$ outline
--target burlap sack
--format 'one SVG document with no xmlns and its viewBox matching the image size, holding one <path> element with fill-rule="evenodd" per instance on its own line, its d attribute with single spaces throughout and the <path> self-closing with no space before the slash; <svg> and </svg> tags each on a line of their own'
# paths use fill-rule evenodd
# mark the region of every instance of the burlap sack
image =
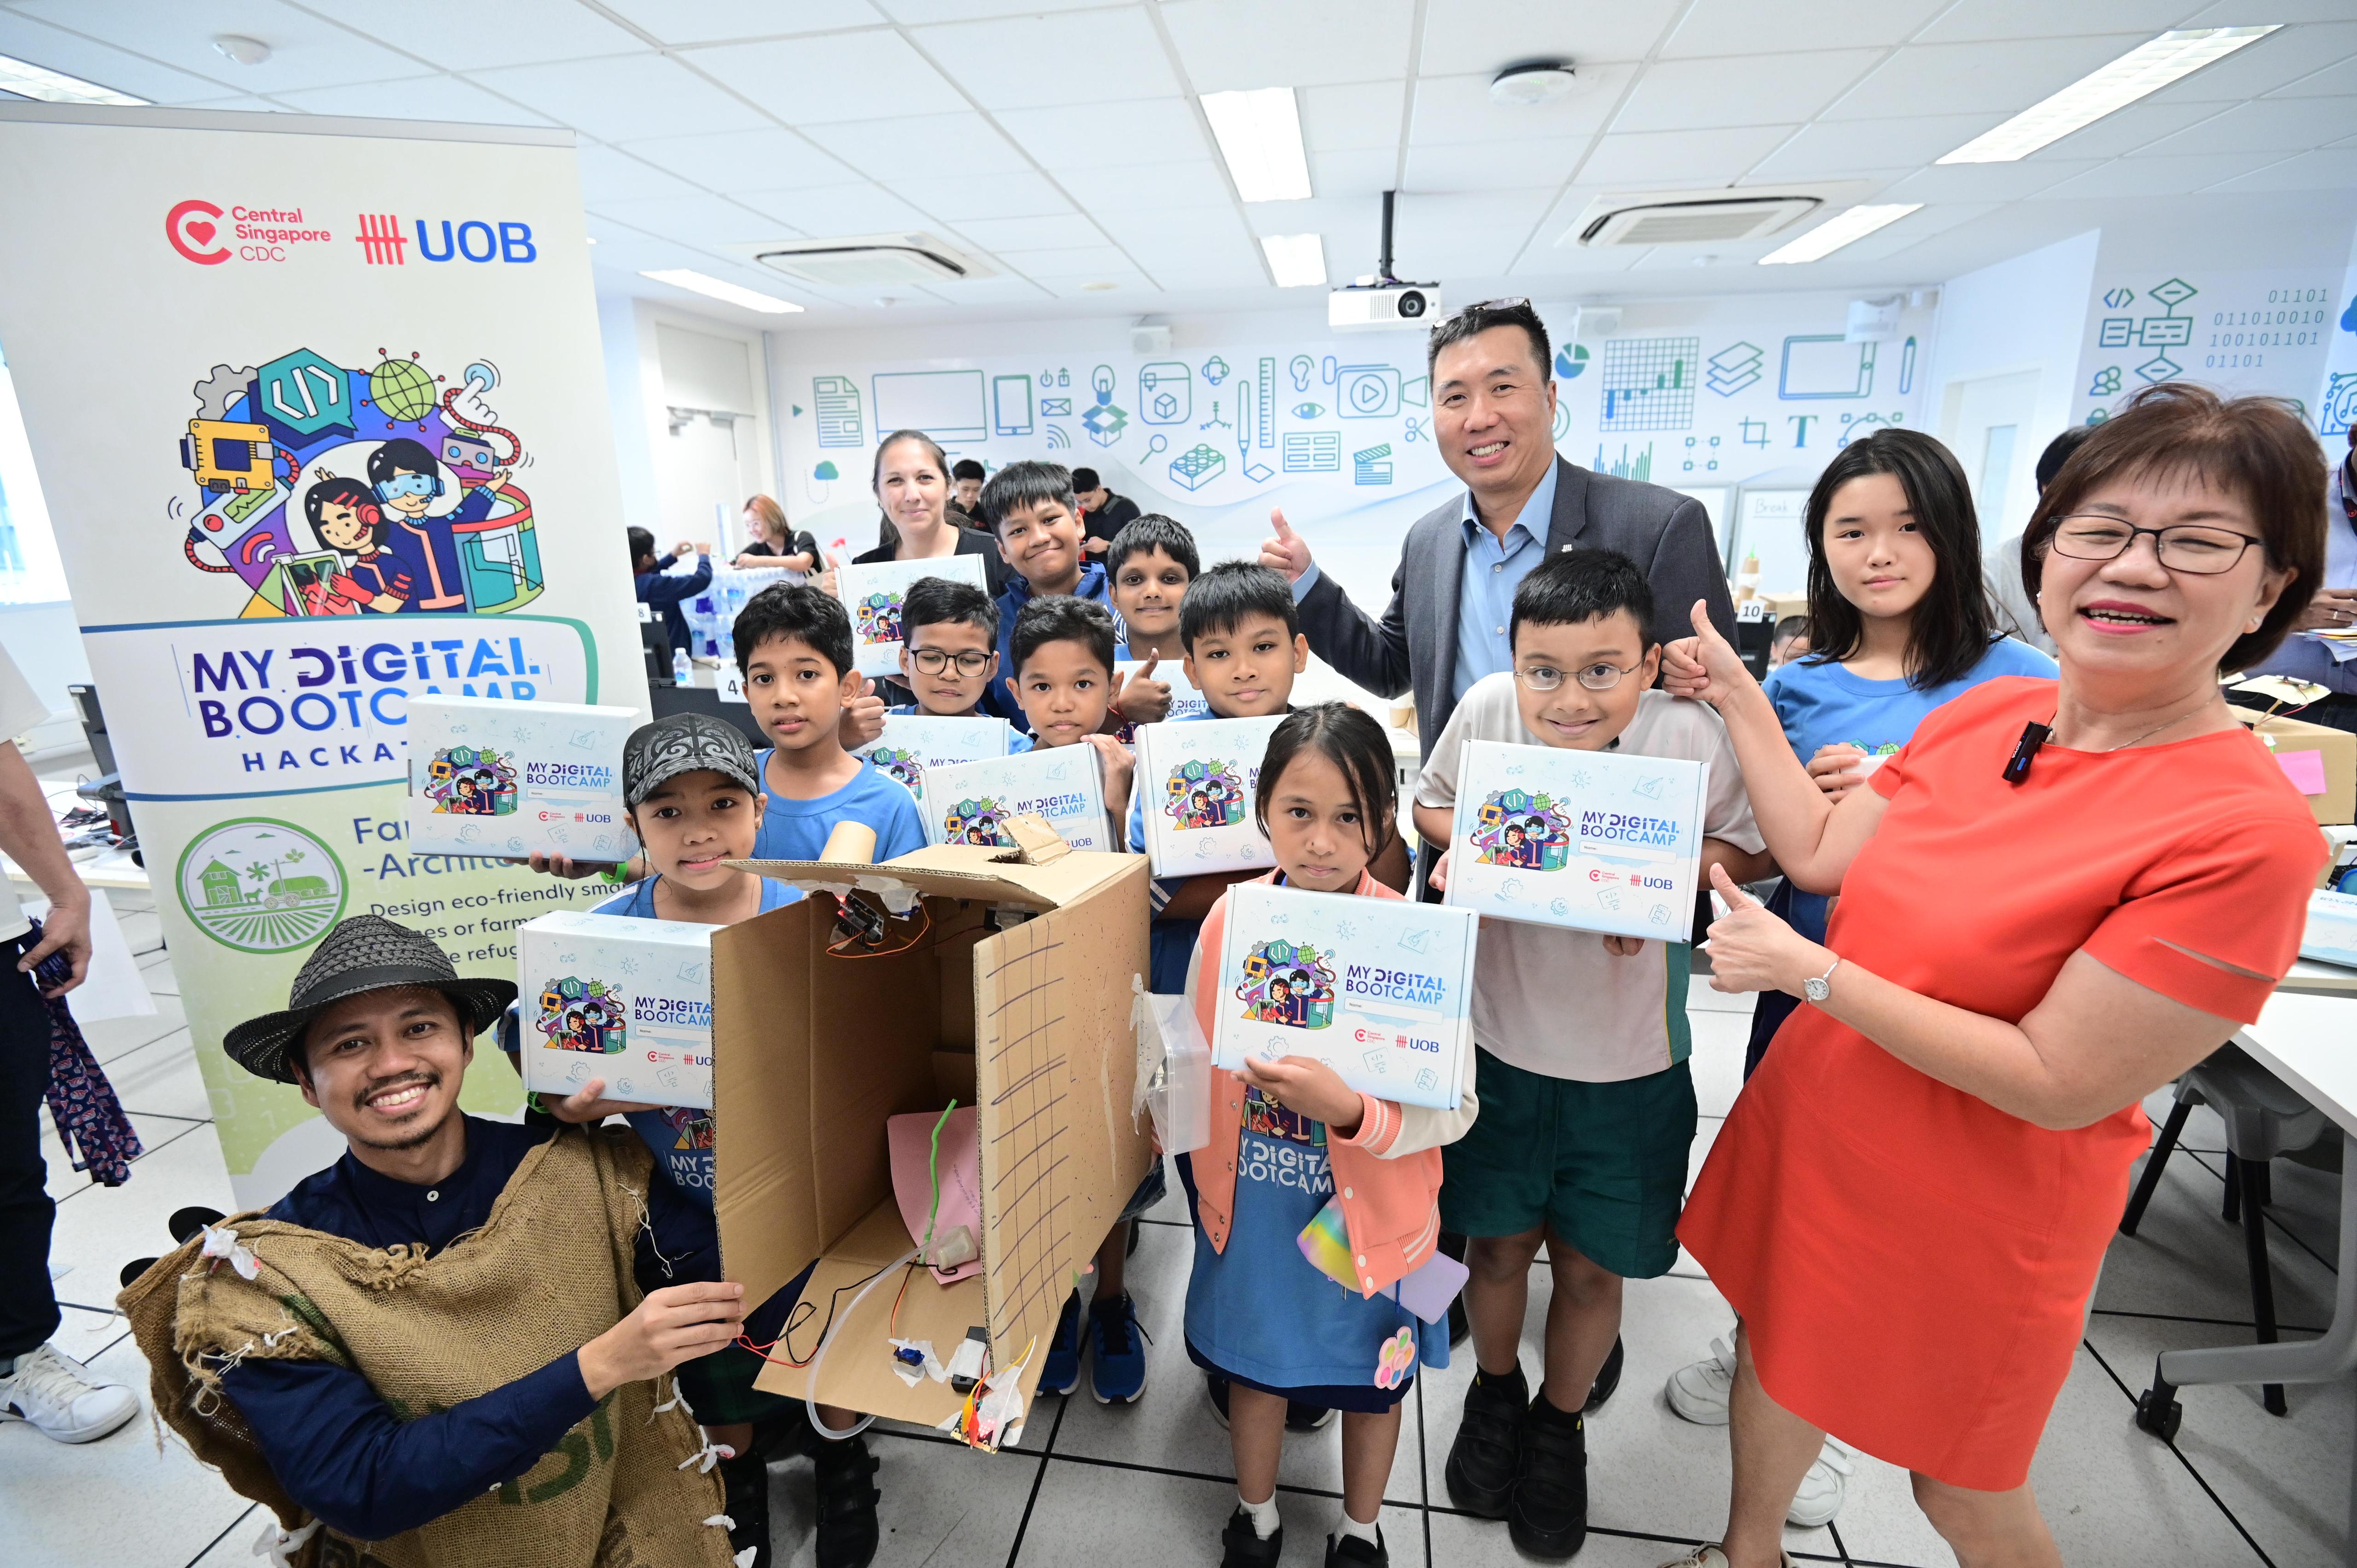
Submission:
<svg viewBox="0 0 2357 1568">
<path fill-rule="evenodd" d="M 248 1213 L 222 1222 L 260 1264 L 256 1280 L 244 1281 L 227 1262 L 202 1258 L 200 1236 L 161 1261 L 117 1297 L 151 1369 L 153 1408 L 242 1494 L 269 1508 L 290 1530 L 308 1521 L 305 1510 L 283 1491 L 221 1383 L 223 1368 L 243 1359 L 309 1358 L 356 1369 L 403 1420 L 445 1409 L 531 1373 L 608 1328 L 640 1301 L 633 1275 L 633 1239 L 641 1225 L 651 1157 L 635 1133 L 568 1130 L 527 1155 L 479 1231 L 427 1259 L 403 1246 L 382 1250 Z M 683 1407 L 655 1411 L 671 1388 L 670 1378 L 619 1388 L 523 1476 L 404 1536 L 362 1544 L 320 1529 L 294 1561 L 304 1568 L 729 1568 L 726 1530 L 702 1523 L 723 1508 L 719 1477 L 679 1465 L 700 1452 L 702 1437 Z"/>
</svg>

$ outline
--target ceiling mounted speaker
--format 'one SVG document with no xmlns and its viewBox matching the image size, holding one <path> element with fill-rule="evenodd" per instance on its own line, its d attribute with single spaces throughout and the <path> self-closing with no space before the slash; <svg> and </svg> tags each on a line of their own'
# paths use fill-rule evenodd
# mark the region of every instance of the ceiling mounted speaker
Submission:
<svg viewBox="0 0 2357 1568">
<path fill-rule="evenodd" d="M 996 275 L 995 268 L 928 233 L 916 232 L 733 244 L 726 251 L 802 282 L 823 287 L 869 287 L 953 282 Z"/>
</svg>

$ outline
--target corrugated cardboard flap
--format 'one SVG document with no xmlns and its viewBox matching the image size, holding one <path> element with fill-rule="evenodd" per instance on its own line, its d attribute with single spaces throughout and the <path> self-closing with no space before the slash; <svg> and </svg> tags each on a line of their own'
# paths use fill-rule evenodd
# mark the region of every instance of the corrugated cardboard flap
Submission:
<svg viewBox="0 0 2357 1568">
<path fill-rule="evenodd" d="M 738 869 L 791 883 L 829 883 L 874 886 L 878 878 L 898 881 L 926 896 L 1016 905 L 1039 910 L 1060 908 L 1125 875 L 1146 876 L 1146 860 L 1142 855 L 1078 851 L 1046 865 L 1027 865 L 1014 858 L 1016 852 L 973 845 L 947 844 L 927 847 L 877 865 L 813 861 L 737 860 L 728 863 Z"/>
</svg>

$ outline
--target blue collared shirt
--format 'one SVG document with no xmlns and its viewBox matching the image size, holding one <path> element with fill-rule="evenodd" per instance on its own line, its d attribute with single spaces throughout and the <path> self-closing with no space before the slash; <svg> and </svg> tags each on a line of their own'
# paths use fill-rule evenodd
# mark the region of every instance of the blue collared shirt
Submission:
<svg viewBox="0 0 2357 1568">
<path fill-rule="evenodd" d="M 2339 695 L 2357 694 L 2357 650 L 2311 633 L 2297 632 L 2287 636 L 2275 654 L 2246 675 L 2276 675 L 2322 684 Z M 2335 467 L 2328 496 L 2326 564 L 2320 588 L 2343 589 L 2357 587 L 2357 525 L 2345 504 L 2350 467 L 2346 462 Z"/>
</svg>

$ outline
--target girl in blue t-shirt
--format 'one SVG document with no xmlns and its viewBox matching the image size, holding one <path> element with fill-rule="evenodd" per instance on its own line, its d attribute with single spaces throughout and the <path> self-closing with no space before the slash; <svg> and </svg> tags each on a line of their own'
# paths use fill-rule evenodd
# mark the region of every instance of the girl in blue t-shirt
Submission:
<svg viewBox="0 0 2357 1568">
<path fill-rule="evenodd" d="M 1811 492 L 1805 520 L 1809 564 L 1809 653 L 1773 671 L 1764 684 L 1789 742 L 1822 789 L 1835 799 L 1863 785 L 1868 773 L 1906 744 L 1927 714 L 1984 681 L 2008 675 L 2054 677 L 2055 661 L 2022 642 L 1999 636 L 1985 585 L 1974 503 L 1964 474 L 1948 448 L 1922 432 L 1893 427 L 1854 441 L 1835 455 Z M 1833 900 L 1785 884 L 1770 905 L 1811 940 L 1823 942 Z M 1771 991 L 1760 996 L 1747 1058 L 1747 1076 L 1797 1001 Z"/>
</svg>

